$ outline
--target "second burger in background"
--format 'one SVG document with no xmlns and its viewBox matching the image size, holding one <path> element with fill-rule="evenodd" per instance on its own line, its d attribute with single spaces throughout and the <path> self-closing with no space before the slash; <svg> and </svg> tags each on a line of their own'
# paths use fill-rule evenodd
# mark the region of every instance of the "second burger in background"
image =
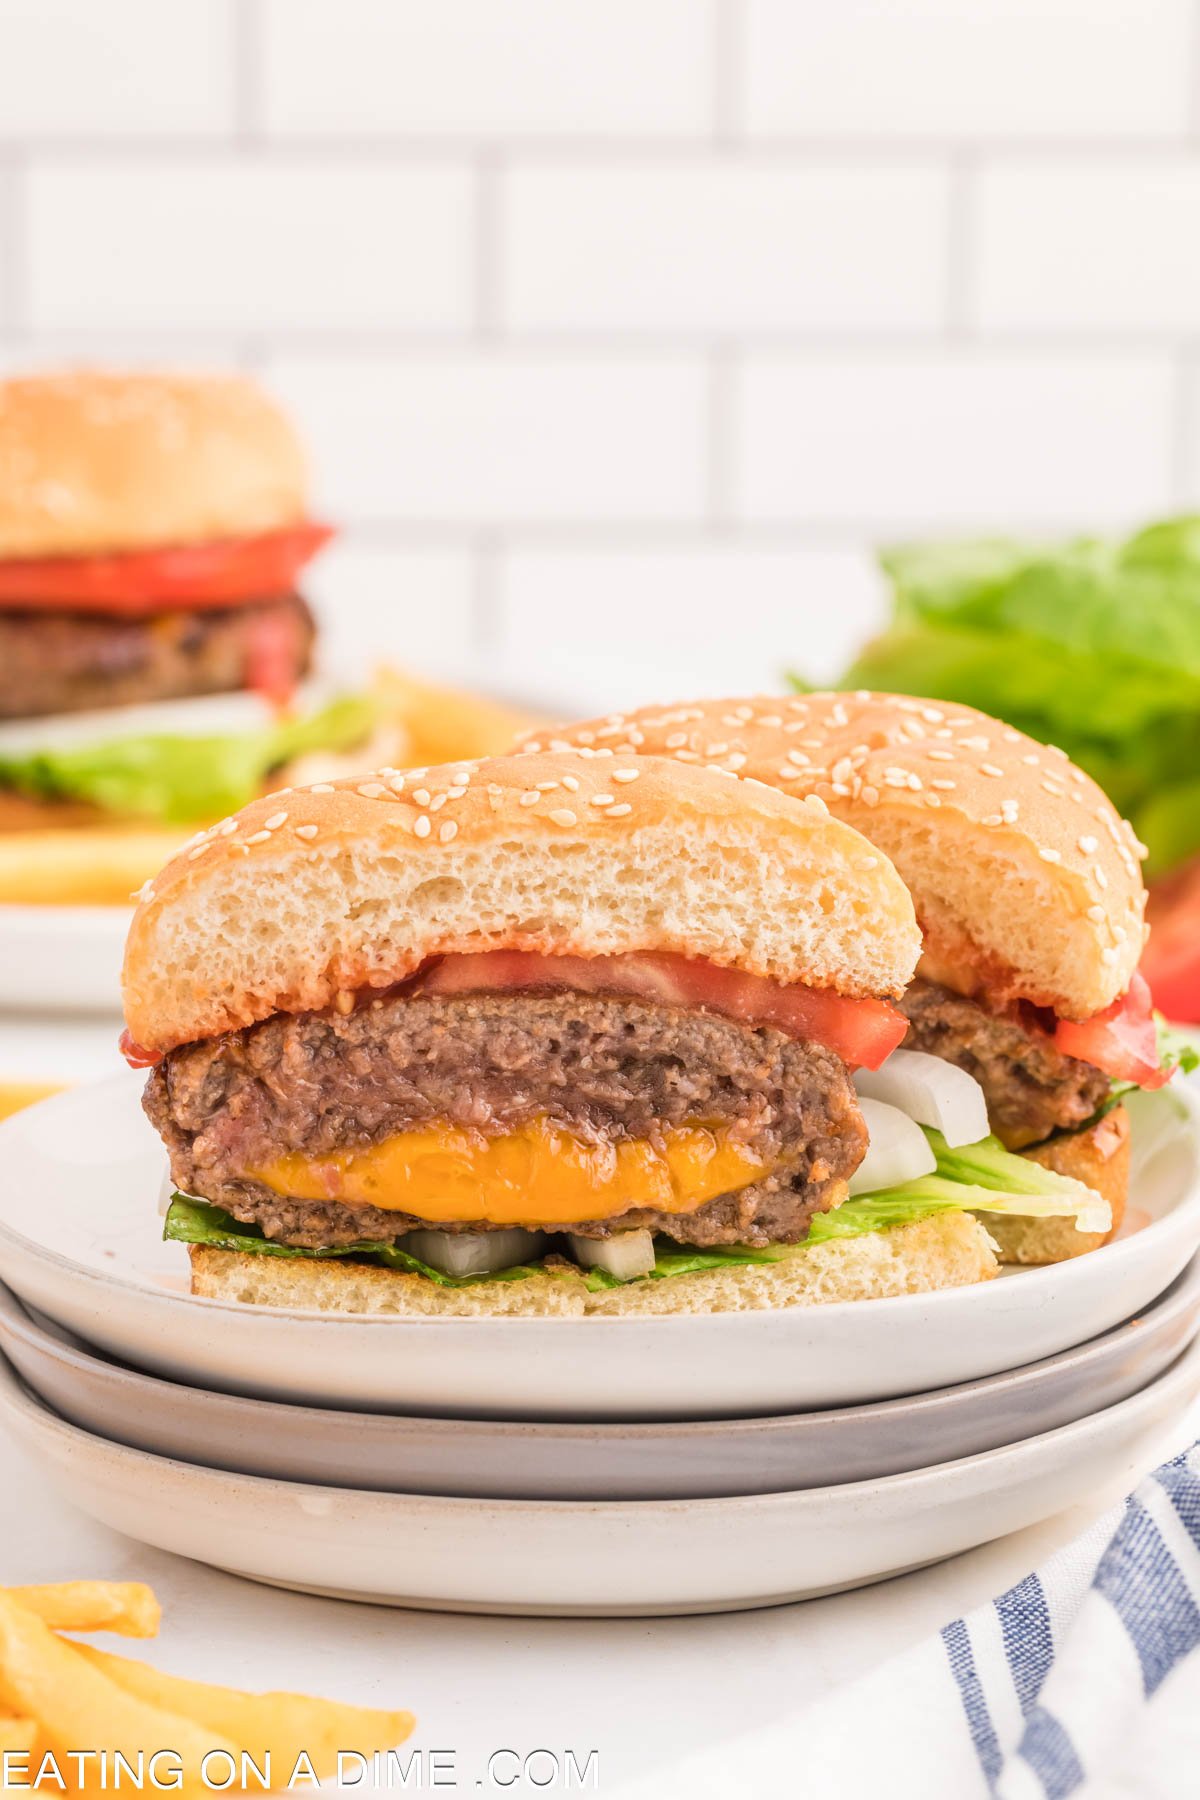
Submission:
<svg viewBox="0 0 1200 1800">
<path fill-rule="evenodd" d="M 285 712 L 312 663 L 315 624 L 297 585 L 304 567 L 333 534 L 309 515 L 304 455 L 288 420 L 263 392 L 241 376 L 82 370 L 0 381 L 0 899 L 124 899 L 189 827 L 219 816 L 248 799 L 297 756 L 316 751 L 347 751 L 370 740 L 377 720 L 374 706 L 355 696 L 306 717 Z M 55 888 L 86 866 L 91 887 L 64 897 Z"/>
</svg>

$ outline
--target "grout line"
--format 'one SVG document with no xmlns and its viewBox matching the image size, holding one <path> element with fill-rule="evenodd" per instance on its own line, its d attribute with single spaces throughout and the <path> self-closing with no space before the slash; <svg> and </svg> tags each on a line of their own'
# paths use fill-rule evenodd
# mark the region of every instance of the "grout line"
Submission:
<svg viewBox="0 0 1200 1800">
<path fill-rule="evenodd" d="M 581 328 L 510 330 L 483 346 L 468 328 L 371 326 L 293 327 L 273 325 L 259 335 L 251 328 L 197 325 L 155 327 L 154 331 L 105 323 L 104 327 L 44 326 L 35 335 L 50 349 L 67 352 L 76 344 L 108 343 L 116 350 L 136 347 L 150 340 L 165 352 L 176 346 L 220 347 L 253 338 L 266 358 L 335 358 L 353 363 L 384 357 L 396 361 L 469 357 L 484 347 L 498 355 L 573 362 L 624 361 L 655 367 L 702 363 L 713 345 L 712 333 L 690 327 L 674 332 L 657 329 L 617 332 Z M 969 339 L 957 340 L 936 322 L 925 328 L 840 330 L 830 327 L 745 331 L 734 340 L 741 355 L 807 362 L 826 356 L 853 356 L 866 364 L 941 361 L 1162 361 L 1181 354 L 1200 354 L 1200 331 L 1035 328 L 971 330 Z"/>
<path fill-rule="evenodd" d="M 247 22 L 239 26 L 240 87 L 239 106 L 249 141 L 280 160 L 348 160 L 367 156 L 384 163 L 465 158 L 496 149 L 523 160 L 557 163 L 592 160 L 611 163 L 692 161 L 712 156 L 714 136 L 506 136 L 501 139 L 476 134 L 266 133 L 261 120 L 261 58 Z M 977 157 L 1008 156 L 1020 159 L 1087 157 L 1113 161 L 1129 157 L 1174 155 L 1179 160 L 1194 161 L 1197 142 L 1188 134 L 1168 132 L 1125 138 L 1089 134 L 1076 137 L 978 137 L 965 146 L 961 139 L 885 134 L 799 134 L 766 138 L 736 137 L 726 147 L 750 162 L 772 163 L 806 158 L 822 162 L 886 162 L 890 168 L 944 162 L 967 147 Z M 220 134 L 147 134 L 95 137 L 60 132 L 31 137 L 4 132 L 0 125 L 0 150 L 26 148 L 46 159 L 87 159 L 89 164 L 140 163 L 145 157 L 177 158 L 237 154 Z"/>
<path fill-rule="evenodd" d="M 339 521 L 345 538 L 363 548 L 401 552 L 438 548 L 470 549 L 481 553 L 477 576 L 477 599 L 481 621 L 502 617 L 503 607 L 493 580 L 500 553 L 509 548 L 547 548 L 589 553 L 606 550 L 686 550 L 732 545 L 743 550 L 845 550 L 861 554 L 875 543 L 928 533 L 968 536 L 991 529 L 996 519 L 985 515 L 949 522 L 934 515 L 758 520 L 733 517 L 725 527 L 704 518 L 648 521 L 621 517 L 548 521 L 531 517 L 483 521 L 467 517 L 437 521 L 358 516 L 346 508 Z M 1095 514 L 1075 512 L 1029 520 L 1022 515 L 1014 522 L 1043 537 L 1074 535 L 1095 530 Z"/>
<path fill-rule="evenodd" d="M 722 148 L 731 148 L 741 144 L 744 138 L 743 100 L 745 59 L 744 54 L 746 22 L 743 0 L 713 0 L 712 43 L 713 114 L 714 142 Z"/>
<path fill-rule="evenodd" d="M 976 227 L 978 200 L 978 163 L 972 152 L 963 149 L 951 158 L 948 173 L 947 263 L 946 268 L 946 336 L 951 342 L 971 335 L 976 299 L 975 287 Z"/>
<path fill-rule="evenodd" d="M 233 120 L 233 142 L 241 150 L 257 148 L 262 139 L 263 101 L 263 40 L 264 22 L 259 0 L 226 0 L 232 11 L 232 64 L 234 115 Z"/>
<path fill-rule="evenodd" d="M 485 654 L 494 653 L 499 649 L 504 633 L 503 603 L 499 564 L 504 542 L 495 528 L 484 528 L 472 534 L 473 585 L 471 599 L 471 635 L 475 649 Z"/>
<path fill-rule="evenodd" d="M 712 528 L 727 530 L 732 522 L 736 448 L 735 441 L 735 392 L 738 369 L 737 347 L 725 340 L 714 345 L 708 367 L 706 403 L 705 519 Z"/>
<path fill-rule="evenodd" d="M 476 159 L 473 243 L 474 269 L 474 327 L 477 338 L 485 340 L 495 338 L 501 329 L 504 180 L 503 160 L 490 151 Z"/>
<path fill-rule="evenodd" d="M 1197 411 L 1197 379 L 1199 366 L 1193 357 L 1184 355 L 1175 360 L 1170 424 L 1169 479 L 1175 507 L 1182 509 L 1195 505 L 1196 497 L 1193 479 L 1193 454 L 1196 449 L 1198 420 Z"/>
</svg>

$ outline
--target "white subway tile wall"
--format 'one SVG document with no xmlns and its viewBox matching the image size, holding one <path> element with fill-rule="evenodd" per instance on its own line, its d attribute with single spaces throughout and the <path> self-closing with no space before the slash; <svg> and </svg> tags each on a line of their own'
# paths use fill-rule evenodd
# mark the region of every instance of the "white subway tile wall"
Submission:
<svg viewBox="0 0 1200 1800">
<path fill-rule="evenodd" d="M 786 667 L 829 675 L 882 616 L 884 598 L 869 547 L 911 532 L 1099 530 L 1198 501 L 1200 461 L 1200 0 L 583 0 L 9 0 L 0 7 L 0 370 L 91 359 L 235 365 L 261 374 L 293 409 L 311 442 L 319 505 L 346 530 L 312 577 L 334 662 L 361 663 L 374 651 L 575 705 L 779 682 Z"/>
</svg>

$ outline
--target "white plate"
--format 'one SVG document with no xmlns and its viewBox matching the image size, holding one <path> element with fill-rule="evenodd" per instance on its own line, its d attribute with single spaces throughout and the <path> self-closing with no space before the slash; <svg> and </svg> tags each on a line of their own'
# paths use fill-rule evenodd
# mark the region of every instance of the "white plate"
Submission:
<svg viewBox="0 0 1200 1800">
<path fill-rule="evenodd" d="M 1161 1431 L 1200 1389 L 1200 1345 L 1195 1345 L 1163 1376 L 1136 1396 L 1084 1420 L 1007 1448 L 878 1481 L 748 1498 L 634 1502 L 498 1501 L 384 1494 L 275 1481 L 201 1468 L 116 1445 L 65 1423 L 28 1392 L 0 1358 L 0 1418 L 74 1504 L 97 1520 L 143 1542 L 261 1581 L 350 1598 L 444 1610 L 593 1616 L 717 1611 L 776 1604 L 870 1582 L 960 1552 L 1087 1500 L 1097 1488 L 1141 1472 L 1161 1453 Z"/>
<path fill-rule="evenodd" d="M 81 1340 L 21 1305 L 0 1283 L 0 1349 L 35 1396 L 79 1428 L 157 1456 L 265 1478 L 414 1494 L 500 1499 L 610 1501 L 743 1496 L 878 1479 L 981 1453 L 1059 1428 L 1126 1399 L 1165 1373 L 1200 1331 L 1200 1261 L 1198 1257 L 1157 1301 L 1110 1332 L 1052 1358 L 974 1382 L 865 1406 L 742 1420 L 615 1423 L 444 1419 L 321 1409 L 238 1397 L 160 1379 L 89 1350 Z"/>
<path fill-rule="evenodd" d="M 113 1014 L 115 1036 L 121 1011 L 120 974 L 125 939 L 132 916 L 131 906 L 44 906 L 0 904 L 0 1007 L 19 1010 Z"/>
<path fill-rule="evenodd" d="M 478 1417 L 632 1419 L 763 1415 L 869 1402 L 970 1380 L 1049 1356 L 1109 1329 L 1152 1301 L 1180 1272 L 1200 1244 L 1200 1098 L 1182 1089 L 1136 1096 L 1131 1212 L 1120 1241 L 1067 1264 L 1010 1273 L 990 1283 L 925 1295 L 710 1317 L 441 1319 L 345 1318 L 196 1299 L 190 1295 L 187 1251 L 160 1241 L 156 1207 L 165 1168 L 164 1152 L 139 1108 L 140 1077 L 124 1076 L 55 1097 L 0 1123 L 0 1277 L 25 1301 L 120 1360 L 193 1385 L 315 1405 Z"/>
</svg>

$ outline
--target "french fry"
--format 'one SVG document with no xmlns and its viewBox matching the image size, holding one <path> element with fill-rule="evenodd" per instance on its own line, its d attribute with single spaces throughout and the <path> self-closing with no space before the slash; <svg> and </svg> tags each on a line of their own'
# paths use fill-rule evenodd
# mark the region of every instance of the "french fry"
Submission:
<svg viewBox="0 0 1200 1800">
<path fill-rule="evenodd" d="M 172 829 L 121 823 L 82 827 L 63 824 L 39 830 L 0 832 L 0 902 L 36 905 L 110 905 L 130 908 L 134 891 L 159 871 L 190 833 L 186 827 Z"/>
<path fill-rule="evenodd" d="M 87 1764 L 77 1780 L 81 1791 L 99 1790 L 101 1761 L 122 1754 L 136 1767 L 139 1751 L 146 1760 L 161 1750 L 177 1755 L 183 1778 L 181 1793 L 199 1796 L 212 1791 L 201 1775 L 205 1756 L 221 1750 L 239 1764 L 239 1747 L 189 1718 L 160 1709 L 113 1682 L 81 1654 L 80 1647 L 57 1637 L 38 1616 L 0 1589 L 0 1703 L 37 1725 L 39 1746 L 53 1754 L 69 1780 L 76 1769 L 71 1753 L 94 1752 L 98 1761 Z"/>
<path fill-rule="evenodd" d="M 0 1755 L 32 1752 L 37 1738 L 37 1726 L 34 1720 L 0 1716 Z"/>
<path fill-rule="evenodd" d="M 303 1750 L 321 1779 L 336 1773 L 337 1752 L 354 1750 L 367 1757 L 399 1746 L 412 1732 L 415 1721 L 409 1712 L 365 1709 L 287 1693 L 249 1694 L 167 1675 L 140 1662 L 82 1645 L 73 1647 L 100 1674 L 127 1693 L 160 1710 L 186 1717 L 209 1731 L 234 1741 L 262 1768 L 268 1755 L 275 1780 L 284 1786 Z"/>
<path fill-rule="evenodd" d="M 431 765 L 443 762 L 506 754 L 520 733 L 544 722 L 543 718 L 494 699 L 421 681 L 402 671 L 387 667 L 377 670 L 373 690 L 385 708 L 402 718 L 413 738 L 412 763 Z"/>
<path fill-rule="evenodd" d="M 95 1581 L 77 1581 L 58 1584 L 8 1588 L 7 1592 L 12 1599 L 35 1614 L 52 1630 L 87 1633 L 103 1631 L 131 1638 L 145 1639 L 157 1636 L 161 1620 L 161 1607 L 152 1589 L 145 1584 Z"/>
<path fill-rule="evenodd" d="M 5 1118 L 62 1090 L 62 1084 L 52 1084 L 17 1082 L 1 1082 L 0 1087 L 0 1119 Z"/>
</svg>

